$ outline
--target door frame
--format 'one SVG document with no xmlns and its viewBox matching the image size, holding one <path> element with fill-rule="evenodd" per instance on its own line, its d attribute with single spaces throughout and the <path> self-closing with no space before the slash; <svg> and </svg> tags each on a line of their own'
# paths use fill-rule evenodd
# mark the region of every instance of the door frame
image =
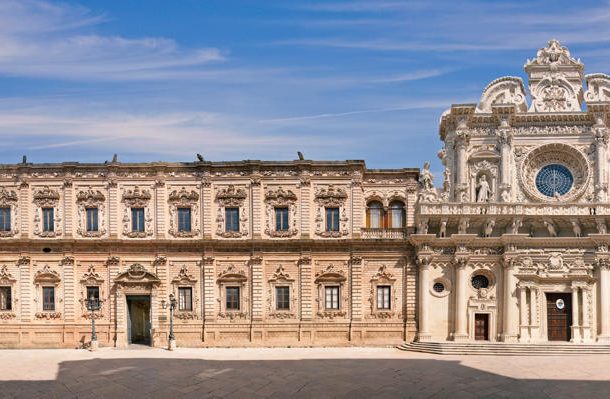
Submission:
<svg viewBox="0 0 610 399">
<path fill-rule="evenodd" d="M 152 295 L 148 294 L 126 294 L 125 297 L 126 312 L 127 332 L 127 343 L 128 345 L 132 344 L 131 323 L 131 319 L 130 304 L 131 300 L 148 300 L 148 339 L 149 341 L 147 345 L 152 346 Z"/>
<path fill-rule="evenodd" d="M 497 317 L 497 313 L 494 305 L 485 305 L 477 304 L 477 306 L 471 306 L 474 304 L 471 304 L 468 312 L 469 322 L 468 321 L 469 329 L 469 340 L 479 342 L 493 342 L 497 341 L 496 323 Z M 488 337 L 487 341 L 476 341 L 475 334 L 475 314 L 486 314 L 488 318 Z"/>
<path fill-rule="evenodd" d="M 491 330 L 490 323 L 490 318 L 491 316 L 489 312 L 474 312 L 474 326 L 473 333 L 475 341 L 490 341 L 490 328 Z M 485 339 L 481 340 L 477 340 L 476 335 L 476 322 L 477 316 L 484 316 L 484 317 L 486 321 L 486 330 Z"/>
</svg>

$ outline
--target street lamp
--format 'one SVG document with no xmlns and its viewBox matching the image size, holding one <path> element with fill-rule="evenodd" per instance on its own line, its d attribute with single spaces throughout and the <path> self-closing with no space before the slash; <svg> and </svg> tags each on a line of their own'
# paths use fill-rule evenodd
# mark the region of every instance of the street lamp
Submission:
<svg viewBox="0 0 610 399">
<path fill-rule="evenodd" d="M 97 337 L 95 327 L 95 312 L 100 310 L 101 306 L 102 300 L 91 295 L 91 297 L 86 300 L 86 305 L 87 309 L 91 312 L 92 330 L 91 335 L 91 343 L 90 350 L 93 351 L 97 350 L 98 346 Z"/>
<path fill-rule="evenodd" d="M 177 305 L 177 302 L 173 293 L 169 295 L 170 320 L 169 338 L 168 349 L 169 351 L 174 350 L 176 347 L 176 342 L 173 329 L 173 314 L 175 309 Z"/>
</svg>

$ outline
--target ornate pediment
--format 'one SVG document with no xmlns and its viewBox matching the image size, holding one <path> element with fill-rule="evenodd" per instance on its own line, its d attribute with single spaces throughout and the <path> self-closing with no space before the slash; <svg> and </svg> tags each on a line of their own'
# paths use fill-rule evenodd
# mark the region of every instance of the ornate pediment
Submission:
<svg viewBox="0 0 610 399">
<path fill-rule="evenodd" d="M 15 282 L 16 282 L 16 280 L 8 271 L 8 267 L 7 265 L 3 265 L 0 269 L 0 284 L 11 284 Z"/>
<path fill-rule="evenodd" d="M 104 281 L 102 277 L 95 271 L 95 267 L 93 265 L 89 266 L 88 270 L 83 276 L 80 281 L 82 284 L 97 285 L 101 285 Z"/>
<path fill-rule="evenodd" d="M 548 46 L 540 49 L 538 51 L 535 59 L 528 60 L 525 66 L 526 69 L 537 66 L 574 66 L 581 69 L 584 67 L 580 60 L 577 60 L 572 57 L 567 47 L 561 46 L 560 42 L 556 39 L 552 39 L 548 42 Z"/>
<path fill-rule="evenodd" d="M 346 200 L 348 196 L 346 191 L 342 188 L 331 185 L 327 187 L 318 189 L 315 194 L 315 201 L 324 206 L 342 206 Z"/>
<path fill-rule="evenodd" d="M 199 201 L 199 194 L 194 190 L 188 191 L 184 186 L 179 190 L 173 190 L 169 195 L 169 201 L 174 202 L 188 204 Z"/>
<path fill-rule="evenodd" d="M 34 192 L 33 197 L 33 202 L 39 206 L 52 206 L 56 205 L 60 198 L 59 190 L 52 189 L 48 186 L 44 186 L 43 188 Z"/>
<path fill-rule="evenodd" d="M 38 284 L 58 284 L 61 280 L 59 273 L 51 269 L 48 265 L 44 265 L 42 269 L 38 270 L 35 274 L 34 278 L 34 282 Z"/>
<path fill-rule="evenodd" d="M 323 270 L 315 274 L 315 284 L 326 282 L 342 282 L 346 281 L 345 271 L 336 269 L 334 265 L 330 264 Z"/>
<path fill-rule="evenodd" d="M 390 281 L 388 282 L 395 281 L 395 279 L 392 273 L 389 272 L 386 265 L 382 265 L 371 279 L 371 281 Z"/>
<path fill-rule="evenodd" d="M 216 196 L 216 201 L 220 203 L 223 206 L 231 206 L 238 207 L 242 205 L 247 197 L 245 189 L 241 188 L 237 188 L 236 189 L 234 185 L 230 185 L 223 189 L 219 190 Z"/>
<path fill-rule="evenodd" d="M 217 281 L 220 282 L 243 282 L 247 280 L 246 272 L 242 269 L 237 269 L 234 264 L 230 264 L 227 268 L 219 273 Z"/>
<path fill-rule="evenodd" d="M 105 201 L 105 195 L 99 190 L 94 190 L 90 187 L 86 190 L 82 190 L 77 193 L 76 197 L 76 201 L 80 203 L 89 203 L 93 204 L 102 203 Z"/>
<path fill-rule="evenodd" d="M 293 203 L 297 201 L 297 195 L 290 190 L 284 190 L 281 186 L 274 190 L 268 190 L 265 194 L 265 201 L 273 204 L 274 205 L 287 205 Z"/>
<path fill-rule="evenodd" d="M 292 279 L 288 273 L 286 273 L 282 265 L 280 264 L 269 280 L 269 282 L 276 282 L 281 281 L 290 282 L 295 280 L 293 279 Z"/>
<path fill-rule="evenodd" d="M 118 275 L 114 280 L 116 284 L 123 285 L 128 285 L 132 284 L 143 285 L 158 285 L 162 282 L 155 274 L 148 271 L 141 264 L 135 263 L 128 268 L 128 270 Z"/>
<path fill-rule="evenodd" d="M 8 190 L 4 187 L 0 187 L 0 204 L 5 205 L 6 205 L 18 202 L 18 197 L 17 193 L 13 190 Z"/>
<path fill-rule="evenodd" d="M 191 285 L 196 283 L 197 279 L 192 275 L 188 273 L 188 269 L 186 265 L 183 265 L 179 272 L 178 276 L 173 279 L 172 282 L 174 284 L 186 284 Z"/>
<path fill-rule="evenodd" d="M 137 186 L 133 189 L 129 189 L 124 191 L 122 198 L 123 202 L 128 206 L 143 206 L 148 203 L 152 196 L 149 190 L 145 189 L 139 190 L 141 189 Z"/>
<path fill-rule="evenodd" d="M 518 77 L 506 76 L 497 79 L 491 82 L 484 90 L 477 109 L 478 112 L 492 113 L 492 105 L 506 105 L 508 104 L 515 105 L 520 112 L 524 112 L 527 110 L 526 95 L 525 88 L 522 79 Z"/>
</svg>

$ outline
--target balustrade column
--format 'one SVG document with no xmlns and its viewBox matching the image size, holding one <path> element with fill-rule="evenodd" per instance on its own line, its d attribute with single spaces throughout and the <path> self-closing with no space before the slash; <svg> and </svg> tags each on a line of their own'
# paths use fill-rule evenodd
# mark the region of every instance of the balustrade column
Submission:
<svg viewBox="0 0 610 399">
<path fill-rule="evenodd" d="M 580 342 L 580 328 L 579 330 L 580 322 L 579 317 L 580 313 L 579 308 L 579 287 L 573 285 L 572 290 L 572 311 L 571 342 Z"/>
<path fill-rule="evenodd" d="M 610 343 L 610 297 L 609 299 L 610 291 L 610 264 L 606 261 L 599 261 L 600 269 L 600 293 L 601 313 L 600 317 L 601 325 L 601 333 L 598 339 L 599 342 Z"/>
<path fill-rule="evenodd" d="M 528 318 L 527 295 L 527 286 L 519 286 L 519 298 L 520 320 L 520 342 L 528 342 L 530 337 L 529 336 L 529 323 Z"/>
<path fill-rule="evenodd" d="M 606 178 L 607 149 L 608 137 L 607 129 L 600 117 L 594 129 L 596 144 L 596 161 L 595 176 L 596 200 L 601 201 L 605 201 L 607 198 L 607 194 L 608 182 Z"/>
<path fill-rule="evenodd" d="M 466 290 L 467 282 L 466 261 L 460 259 L 456 264 L 456 296 L 455 301 L 456 305 L 455 324 L 454 339 L 455 341 L 468 339 L 467 324 L 467 305 Z"/>
<path fill-rule="evenodd" d="M 431 267 L 428 260 L 420 260 L 419 265 L 419 311 L 418 320 L 419 324 L 418 333 L 418 341 L 427 341 L 431 340 L 431 334 L 429 328 L 428 316 L 429 308 L 429 304 L 430 272 Z"/>
</svg>

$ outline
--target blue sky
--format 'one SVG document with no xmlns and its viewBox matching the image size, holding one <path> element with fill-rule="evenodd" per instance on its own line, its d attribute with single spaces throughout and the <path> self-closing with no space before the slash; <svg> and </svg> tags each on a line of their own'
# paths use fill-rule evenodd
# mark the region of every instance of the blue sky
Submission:
<svg viewBox="0 0 610 399">
<path fill-rule="evenodd" d="M 103 162 L 117 152 L 122 161 L 191 161 L 197 152 L 214 161 L 247 159 L 294 160 L 298 149 L 309 159 L 364 159 L 371 168 L 420 167 L 426 159 L 433 160 L 434 170 L 440 169 L 435 153 L 442 147 L 438 137 L 438 118 L 453 103 L 477 102 L 486 84 L 502 75 L 523 76 L 523 64 L 554 36 L 570 48 L 572 55 L 583 60 L 587 72 L 610 72 L 610 8 L 609 3 L 577 1 L 446 1 L 355 0 L 349 1 L 234 1 L 154 0 L 57 2 L 21 0 L 0 0 L 0 126 L 2 163 L 18 162 L 23 153 L 33 162 Z"/>
</svg>

